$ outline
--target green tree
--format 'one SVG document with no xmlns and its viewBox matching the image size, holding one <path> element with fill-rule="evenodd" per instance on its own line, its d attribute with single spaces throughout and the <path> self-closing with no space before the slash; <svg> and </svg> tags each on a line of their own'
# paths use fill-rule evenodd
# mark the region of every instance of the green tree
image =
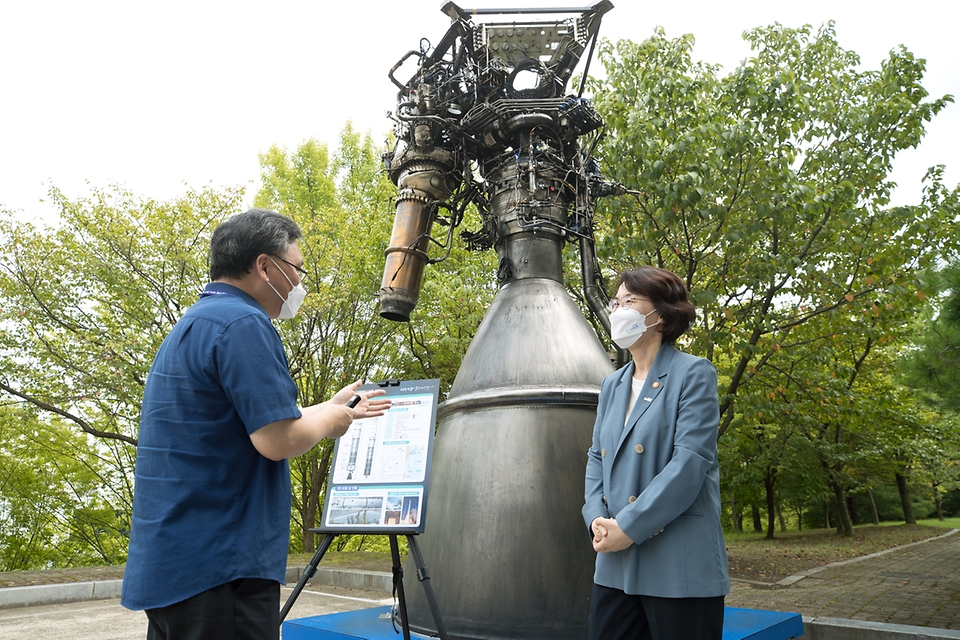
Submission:
<svg viewBox="0 0 960 640">
<path fill-rule="evenodd" d="M 929 418 L 930 429 L 915 440 L 914 458 L 918 465 L 917 475 L 930 489 L 930 496 L 934 502 L 936 518 L 944 521 L 943 497 L 946 493 L 960 487 L 960 425 L 956 414 L 951 412 L 946 414 L 937 414 Z"/>
<path fill-rule="evenodd" d="M 915 388 L 934 394 L 936 400 L 950 411 L 960 411 L 960 266 L 953 264 L 935 275 L 939 290 L 947 292 L 917 325 L 917 335 L 912 349 L 906 353 L 903 362 L 903 371 L 905 382 Z"/>
<path fill-rule="evenodd" d="M 609 227 L 604 231 L 600 249 L 607 264 L 615 267 L 644 262 L 662 265 L 684 276 L 702 315 L 690 348 L 711 357 L 719 349 L 731 359 L 731 379 L 723 397 L 723 431 L 731 424 L 737 390 L 777 353 L 792 328 L 835 309 L 886 291 L 908 299 L 919 290 L 918 270 L 934 261 L 953 234 L 954 197 L 946 198 L 938 173 L 931 174 L 925 201 L 913 207 L 886 208 L 892 186 L 887 176 L 895 152 L 918 144 L 926 122 L 950 101 L 950 96 L 927 102 L 920 81 L 925 63 L 903 50 L 893 51 L 881 71 L 857 72 L 857 56 L 838 47 L 831 26 L 811 38 L 809 28 L 793 30 L 773 26 L 746 34 L 757 53 L 726 78 L 717 78 L 717 68 L 690 61 L 691 36 L 669 41 L 661 33 L 639 45 L 626 41 L 600 47 L 608 78 L 596 84 L 596 102 L 611 129 L 602 153 L 619 161 L 609 168 L 614 177 L 642 193 L 636 202 L 612 201 L 606 209 Z"/>
<path fill-rule="evenodd" d="M 392 206 L 394 189 L 380 168 L 379 155 L 369 135 L 360 136 L 348 122 L 341 134 L 339 148 L 332 157 L 326 145 L 311 139 L 304 142 L 293 152 L 273 147 L 261 156 L 262 185 L 255 198 L 255 205 L 276 210 L 296 220 L 305 235 L 300 243 L 309 275 L 304 283 L 309 293 L 297 318 L 277 324 L 290 358 L 291 372 L 300 389 L 300 403 L 308 405 L 326 400 L 347 383 L 359 379 L 374 381 L 396 376 L 398 354 L 402 351 L 402 341 L 398 336 L 398 326 L 380 318 L 378 294 L 383 261 L 382 256 L 391 231 L 385 213 Z M 315 526 L 334 445 L 328 440 L 290 462 L 294 489 L 292 549 L 314 551 L 314 536 L 309 530 Z"/>
<path fill-rule="evenodd" d="M 84 463 L 101 478 L 95 502 L 74 492 L 75 508 L 58 507 L 57 516 L 26 518 L 31 497 L 14 504 L 14 492 L 0 508 L 4 517 L 22 519 L 37 550 L 48 540 L 61 540 L 84 508 L 91 523 L 96 512 L 123 538 L 130 512 L 139 411 L 143 386 L 154 352 L 206 282 L 208 236 L 222 219 L 241 208 L 242 192 L 192 191 L 169 204 L 140 198 L 120 188 L 97 189 L 91 198 L 71 201 L 58 192 L 52 194 L 61 211 L 60 225 L 51 230 L 23 223 L 7 212 L 0 215 L 0 233 L 4 247 L 0 264 L 0 288 L 5 302 L 0 315 L 0 390 L 17 408 L 37 416 L 36 429 L 60 434 L 62 443 L 84 436 L 94 458 Z M 470 289 L 480 254 L 468 254 L 465 269 L 444 264 L 429 275 L 426 286 L 436 288 L 427 312 L 407 327 L 380 320 L 378 295 L 395 189 L 382 172 L 377 147 L 347 124 L 332 158 L 325 146 L 309 140 L 291 154 L 273 147 L 261 159 L 264 183 L 254 202 L 294 217 L 306 234 L 301 245 L 311 275 L 305 284 L 310 292 L 296 320 L 279 324 L 304 405 L 321 401 L 352 380 L 436 376 L 450 383 L 491 292 Z M 333 446 L 329 441 L 290 463 L 294 482 L 293 548 L 313 549 L 313 536 L 307 532 L 315 523 Z M 18 459 L 29 457 L 10 444 L 2 451 L 4 467 L 21 480 L 17 496 L 40 496 L 46 486 L 30 481 Z M 44 439 L 24 431 L 12 441 L 23 442 L 41 458 L 59 464 L 67 449 L 43 445 Z M 75 540 L 87 535 L 91 550 L 100 544 L 79 526 L 69 529 Z M 117 558 L 104 542 L 98 558 Z"/>
<path fill-rule="evenodd" d="M 936 302 L 915 324 L 915 338 L 902 355 L 900 379 L 913 389 L 925 394 L 932 411 L 936 411 L 934 433 L 926 434 L 915 443 L 917 456 L 922 462 L 920 473 L 930 483 L 937 516 L 943 518 L 941 499 L 944 493 L 960 485 L 960 467 L 957 463 L 960 451 L 960 434 L 956 427 L 960 410 L 960 319 L 960 267 L 954 257 L 947 266 L 935 274 L 934 279 L 938 288 L 943 294 Z M 909 497 L 902 494 L 906 482 L 897 482 L 901 492 L 901 503 L 909 502 Z"/>
<path fill-rule="evenodd" d="M 93 497 L 78 482 L 73 491 L 73 506 L 58 505 L 51 535 L 60 545 L 65 528 L 86 510 L 91 519 L 99 512 L 109 521 L 127 522 L 132 504 L 133 475 L 142 389 L 154 352 L 186 307 L 193 303 L 205 278 L 207 237 L 212 228 L 239 203 L 240 192 L 193 191 L 169 203 L 141 199 L 120 188 L 98 189 L 90 198 L 71 201 L 56 190 L 51 194 L 61 213 L 57 228 L 38 228 L 7 213 L 0 215 L 0 293 L 4 301 L 0 316 L 0 390 L 8 401 L 35 417 L 18 437 L 27 449 L 17 446 L 15 457 L 45 462 L 38 467 L 62 474 L 42 481 L 53 483 L 73 482 L 73 465 L 81 460 L 100 481 Z M 102 561 L 114 561 L 123 554 L 75 526 L 71 536 L 85 536 Z M 50 489 L 56 496 L 71 495 L 59 489 Z M 115 533 L 124 527 L 110 525 Z"/>
<path fill-rule="evenodd" d="M 929 171 L 921 203 L 903 207 L 889 207 L 891 162 L 899 151 L 918 145 L 931 118 L 952 101 L 951 95 L 929 100 L 921 84 L 925 63 L 901 47 L 893 50 L 878 70 L 859 71 L 857 55 L 839 47 L 831 23 L 817 32 L 774 25 L 745 34 L 755 53 L 730 74 L 721 78 L 718 67 L 691 61 L 692 36 L 669 40 L 659 31 L 644 43 L 603 43 L 599 49 L 607 78 L 592 83 L 596 104 L 609 128 L 601 153 L 618 161 L 605 168 L 612 177 L 639 193 L 634 202 L 624 198 L 604 202 L 598 230 L 600 259 L 609 271 L 644 263 L 666 267 L 683 277 L 700 314 L 685 347 L 714 361 L 722 379 L 720 432 L 756 429 L 779 404 L 774 425 L 763 427 L 768 444 L 785 429 L 806 428 L 802 421 L 784 422 L 783 410 L 796 402 L 820 408 L 822 443 L 833 442 L 825 471 L 834 484 L 839 509 L 847 479 L 842 476 L 850 416 L 860 413 L 870 398 L 857 396 L 857 370 L 869 370 L 878 351 L 904 339 L 903 325 L 924 305 L 924 270 L 956 250 L 957 191 L 944 187 L 941 167 Z M 775 465 L 764 475 L 775 480 Z"/>
<path fill-rule="evenodd" d="M 0 571 L 122 563 L 126 555 L 126 538 L 129 527 L 128 515 L 113 506 L 111 485 L 115 479 L 110 462 L 101 458 L 96 446 L 91 446 L 92 436 L 70 430 L 59 418 L 43 422 L 29 407 L 4 407 L 0 412 Z"/>
<path fill-rule="evenodd" d="M 380 154 L 369 135 L 361 135 L 348 123 L 342 131 L 338 149 L 332 156 L 326 145 L 310 139 L 291 152 L 274 147 L 261 156 L 262 184 L 254 204 L 274 209 L 294 218 L 305 232 L 302 247 L 310 274 L 307 284 L 310 294 L 296 320 L 279 325 L 304 404 L 322 401 L 345 384 L 359 377 L 371 381 L 386 379 L 440 378 L 444 392 L 453 381 L 461 359 L 495 291 L 490 256 L 451 247 L 450 260 L 437 259 L 425 277 L 420 306 L 411 322 L 402 325 L 381 319 L 378 299 L 384 261 L 382 256 L 390 237 L 395 188 L 382 171 Z M 315 537 L 308 531 L 316 525 L 334 444 L 327 440 L 291 463 L 294 491 L 293 550 L 313 551 Z M 337 545 L 346 546 L 351 542 L 343 535 Z"/>
<path fill-rule="evenodd" d="M 899 496 L 904 522 L 915 525 L 917 518 L 927 517 L 927 512 L 915 513 L 914 507 L 920 500 L 936 506 L 943 491 L 956 486 L 960 477 L 956 464 L 960 435 L 956 430 L 956 415 L 951 412 L 942 413 L 924 397 L 918 395 L 915 389 L 897 387 L 891 414 L 884 424 L 883 438 L 876 449 L 890 470 L 888 477 L 892 475 Z"/>
</svg>

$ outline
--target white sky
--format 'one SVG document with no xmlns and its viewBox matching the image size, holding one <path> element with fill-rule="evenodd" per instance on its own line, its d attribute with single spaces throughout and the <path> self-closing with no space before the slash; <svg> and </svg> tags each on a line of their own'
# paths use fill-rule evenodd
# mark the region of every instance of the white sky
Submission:
<svg viewBox="0 0 960 640">
<path fill-rule="evenodd" d="M 24 219 L 51 216 L 52 208 L 41 202 L 52 185 L 74 198 L 89 194 L 90 188 L 119 183 L 145 197 L 168 200 L 192 187 L 247 185 L 249 202 L 258 184 L 258 155 L 274 144 L 291 149 L 310 137 L 334 145 L 346 120 L 380 141 L 391 126 L 384 113 L 395 108 L 396 89 L 387 78 L 388 69 L 424 37 L 437 45 L 450 23 L 440 9 L 445 0 L 270 1 L 170 0 L 156 4 L 129 0 L 1 0 L 0 5 L 0 207 L 20 212 Z M 711 0 L 659 3 L 636 0 L 613 0 L 615 8 L 603 18 L 600 37 L 641 41 L 659 24 L 671 38 L 690 32 L 697 38 L 693 57 L 731 69 L 750 52 L 741 35 L 744 30 L 777 22 L 792 27 L 835 20 L 839 44 L 860 54 L 864 68 L 876 69 L 892 47 L 902 44 L 928 63 L 924 84 L 932 96 L 960 93 L 960 57 L 956 50 L 958 13 L 955 2 L 940 0 L 884 9 L 875 1 L 803 0 L 786 5 L 775 1 Z M 929 165 L 947 164 L 948 186 L 960 183 L 960 106 L 951 105 L 934 120 L 920 149 L 901 153 L 893 176 L 901 185 L 895 195 L 895 205 L 918 201 L 920 180 Z M 588 6 L 596 0 L 460 0 L 459 7 Z M 413 73 L 410 65 L 397 74 L 403 81 Z"/>
</svg>

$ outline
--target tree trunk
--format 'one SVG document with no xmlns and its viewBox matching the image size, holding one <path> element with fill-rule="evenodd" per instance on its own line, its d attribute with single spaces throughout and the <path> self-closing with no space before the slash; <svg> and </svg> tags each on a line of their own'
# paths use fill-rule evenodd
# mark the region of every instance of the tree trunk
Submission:
<svg viewBox="0 0 960 640">
<path fill-rule="evenodd" d="M 860 524 L 860 520 L 852 496 L 848 494 L 846 498 L 846 504 L 851 521 L 851 523 L 855 526 Z"/>
<path fill-rule="evenodd" d="M 853 537 L 853 526 L 847 509 L 845 493 L 840 483 L 833 481 L 831 484 L 833 488 L 835 497 L 835 503 L 837 511 L 837 529 L 838 535 L 849 537 Z"/>
<path fill-rule="evenodd" d="M 758 533 L 762 533 L 763 529 L 760 511 L 758 506 L 756 504 L 752 504 L 751 507 L 753 522 L 754 532 Z"/>
<path fill-rule="evenodd" d="M 732 525 L 734 533 L 743 533 L 742 520 L 742 510 L 736 502 L 736 497 L 732 491 L 730 494 L 730 504 Z"/>
<path fill-rule="evenodd" d="M 785 519 L 783 512 L 781 503 L 778 501 L 776 504 L 776 510 L 781 532 L 786 532 L 787 529 Z"/>
<path fill-rule="evenodd" d="M 301 489 L 301 518 L 302 528 L 301 532 L 302 542 L 302 552 L 312 554 L 315 550 L 315 535 L 309 531 L 315 526 L 316 518 L 314 499 L 314 480 L 318 463 L 316 451 L 311 451 L 304 455 L 306 464 L 303 473 L 303 485 Z"/>
<path fill-rule="evenodd" d="M 916 524 L 916 520 L 913 511 L 907 480 L 905 476 L 897 472 L 895 474 L 896 482 L 901 501 L 904 517 L 905 524 Z"/>
<path fill-rule="evenodd" d="M 766 539 L 774 539 L 774 529 L 776 513 L 774 494 L 776 472 L 769 469 L 764 478 L 764 483 L 766 496 L 767 516 L 767 522 Z"/>
<path fill-rule="evenodd" d="M 942 497 L 939 491 L 940 483 L 935 481 L 932 484 L 934 499 L 936 511 L 936 516 L 939 521 L 944 521 L 945 519 L 943 512 L 942 505 Z"/>
<path fill-rule="evenodd" d="M 870 499 L 872 509 L 872 513 L 875 525 L 879 525 L 880 521 L 877 509 L 872 490 L 868 488 L 867 492 Z"/>
<path fill-rule="evenodd" d="M 825 509 L 824 513 L 825 521 L 825 528 L 831 528 L 830 519 L 830 501 L 825 499 Z"/>
</svg>

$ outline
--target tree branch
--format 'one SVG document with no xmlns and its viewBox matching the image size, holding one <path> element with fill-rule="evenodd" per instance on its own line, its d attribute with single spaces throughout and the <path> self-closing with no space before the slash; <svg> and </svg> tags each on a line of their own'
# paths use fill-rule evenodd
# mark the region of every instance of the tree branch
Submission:
<svg viewBox="0 0 960 640">
<path fill-rule="evenodd" d="M 76 424 L 85 432 L 99 438 L 119 440 L 137 447 L 138 442 L 137 439 L 126 435 L 98 430 L 81 418 L 41 400 L 15 389 L 0 381 L 0 389 L 12 395 L 20 398 L 44 410 L 58 415 Z"/>
</svg>

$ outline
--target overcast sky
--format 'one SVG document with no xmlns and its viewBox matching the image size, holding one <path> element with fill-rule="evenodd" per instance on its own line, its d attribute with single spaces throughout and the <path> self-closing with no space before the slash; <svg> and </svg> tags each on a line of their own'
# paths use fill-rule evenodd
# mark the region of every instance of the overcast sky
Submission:
<svg viewBox="0 0 960 640">
<path fill-rule="evenodd" d="M 258 184 L 258 155 L 274 144 L 291 149 L 309 137 L 334 145 L 347 119 L 380 142 L 391 126 L 384 113 L 395 108 L 396 90 L 386 76 L 393 64 L 425 38 L 436 45 L 450 24 L 440 9 L 444 0 L 358 0 L 350 2 L 275 0 L 271 2 L 180 0 L 151 3 L 129 0 L 3 0 L 0 4 L 0 207 L 18 211 L 25 219 L 50 216 L 50 206 L 41 202 L 52 185 L 74 198 L 89 194 L 90 188 L 119 183 L 144 197 L 168 200 L 192 187 L 247 185 L 249 202 Z M 775 22 L 791 27 L 835 21 L 839 44 L 860 54 L 864 68 L 875 69 L 893 47 L 902 44 L 929 63 L 924 85 L 933 96 L 960 93 L 960 57 L 957 53 L 957 9 L 947 0 L 883 9 L 876 2 L 840 0 L 799 2 L 690 0 L 670 3 L 613 0 L 615 8 L 603 18 L 601 38 L 644 40 L 659 24 L 671 38 L 690 32 L 697 38 L 693 57 L 731 69 L 749 54 L 742 31 Z M 929 165 L 947 164 L 949 185 L 960 183 L 960 107 L 953 104 L 934 120 L 920 149 L 902 153 L 893 176 L 901 185 L 894 197 L 897 205 L 918 200 L 920 179 Z M 462 0 L 459 7 L 589 6 L 567 0 Z M 406 66 L 398 75 L 404 80 L 413 72 Z"/>
</svg>

